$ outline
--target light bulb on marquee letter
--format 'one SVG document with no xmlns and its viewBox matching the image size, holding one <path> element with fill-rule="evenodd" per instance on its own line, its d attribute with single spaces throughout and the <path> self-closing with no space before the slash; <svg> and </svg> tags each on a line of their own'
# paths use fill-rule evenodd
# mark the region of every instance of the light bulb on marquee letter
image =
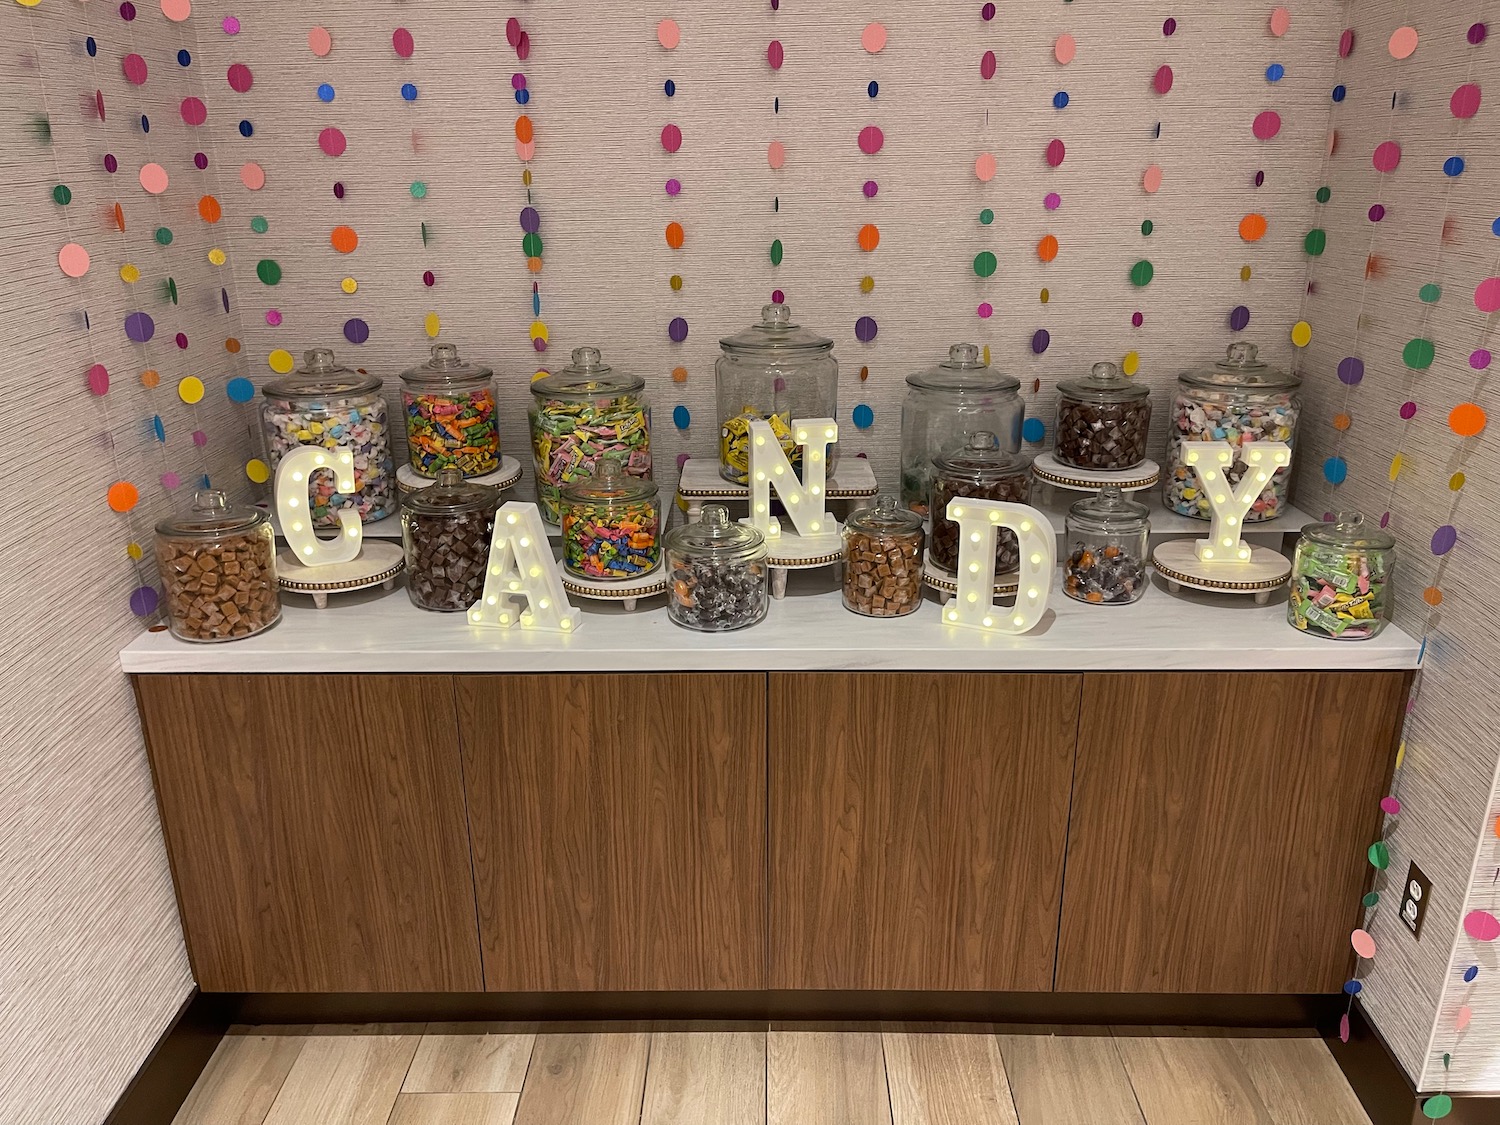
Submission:
<svg viewBox="0 0 1500 1125">
<path fill-rule="evenodd" d="M 534 504 L 507 502 L 496 513 L 484 590 L 480 600 L 468 610 L 469 624 L 507 628 L 519 625 L 524 629 L 575 632 L 581 624 L 580 616 L 567 599 L 538 509 Z"/>
<path fill-rule="evenodd" d="M 1035 508 L 1021 504 L 956 497 L 947 504 L 947 517 L 959 526 L 957 593 L 941 608 L 945 624 L 977 628 L 996 633 L 1018 634 L 1028 632 L 1040 622 L 1049 599 L 1056 559 L 1056 531 L 1046 516 Z M 994 604 L 996 537 L 1002 527 L 1016 533 L 1020 549 L 1019 584 L 1015 606 L 1009 609 Z"/>
<path fill-rule="evenodd" d="M 1245 518 L 1270 481 L 1274 471 L 1290 465 L 1291 449 L 1285 442 L 1254 442 L 1243 445 L 1237 454 L 1249 466 L 1237 487 L 1231 487 L 1227 475 L 1236 460 L 1236 449 L 1224 442 L 1184 442 L 1182 446 L 1185 463 L 1195 470 L 1201 487 L 1210 504 L 1212 515 L 1209 539 L 1195 541 L 1197 557 L 1204 562 L 1242 562 L 1251 559 L 1252 549 L 1240 539 Z"/>
<path fill-rule="evenodd" d="M 338 538 L 325 540 L 318 538 L 314 531 L 309 496 L 309 482 L 316 470 L 331 470 L 335 475 L 339 494 L 353 494 L 356 490 L 353 466 L 353 453 L 349 450 L 328 450 L 315 446 L 301 446 L 283 456 L 278 466 L 274 490 L 277 511 L 282 533 L 297 561 L 311 567 L 348 562 L 359 556 L 362 544 L 362 522 L 357 510 L 352 507 L 340 508 L 337 513 L 341 528 Z"/>
<path fill-rule="evenodd" d="M 837 426 L 832 418 L 796 420 L 792 425 L 794 440 L 803 450 L 803 475 L 800 482 L 771 426 L 765 420 L 755 419 L 749 422 L 749 453 L 750 523 L 770 541 L 781 536 L 780 520 L 770 515 L 770 499 L 773 488 L 800 536 L 809 537 L 832 534 L 837 524 L 826 511 L 827 449 L 838 440 Z"/>
</svg>

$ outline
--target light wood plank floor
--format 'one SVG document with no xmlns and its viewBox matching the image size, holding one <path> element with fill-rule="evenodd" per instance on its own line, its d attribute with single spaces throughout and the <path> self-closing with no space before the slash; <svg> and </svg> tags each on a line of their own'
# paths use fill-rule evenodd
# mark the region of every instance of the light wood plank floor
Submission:
<svg viewBox="0 0 1500 1125">
<path fill-rule="evenodd" d="M 1370 1125 L 1321 1040 L 1284 1031 L 1229 1033 L 1196 1029 L 1001 1027 L 975 1024 L 730 1024 L 688 1023 L 345 1025 L 237 1027 L 224 1039 L 173 1125 Z"/>
</svg>

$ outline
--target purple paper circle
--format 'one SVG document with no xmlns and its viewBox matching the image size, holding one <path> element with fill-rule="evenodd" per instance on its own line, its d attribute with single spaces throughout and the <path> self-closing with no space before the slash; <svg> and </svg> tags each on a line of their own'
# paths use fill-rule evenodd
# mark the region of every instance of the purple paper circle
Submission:
<svg viewBox="0 0 1500 1125">
<path fill-rule="evenodd" d="M 1475 370 L 1485 370 L 1489 367 L 1492 360 L 1491 352 L 1487 349 L 1483 348 L 1479 348 L 1472 352 L 1469 361 L 1471 368 Z"/>
<path fill-rule="evenodd" d="M 1368 217 L 1371 222 L 1378 222 L 1382 221 L 1386 213 L 1386 208 L 1381 204 L 1376 203 L 1370 207 L 1368 213 Z"/>
<path fill-rule="evenodd" d="M 181 486 L 181 480 L 178 474 L 171 471 L 162 474 L 160 479 L 163 487 L 169 491 L 174 490 Z"/>
<path fill-rule="evenodd" d="M 513 74 L 511 82 L 513 90 L 521 90 L 527 88 L 527 81 L 525 75 L 519 72 Z"/>
<path fill-rule="evenodd" d="M 341 200 L 345 197 L 346 189 L 342 182 L 334 182 L 332 189 L 334 197 Z"/>
<path fill-rule="evenodd" d="M 125 331 L 129 339 L 138 343 L 148 342 L 154 336 L 155 328 L 154 322 L 150 315 L 144 312 L 135 312 L 128 315 L 125 319 Z"/>
<path fill-rule="evenodd" d="M 680 193 L 682 186 L 679 180 L 675 177 L 667 180 L 665 186 L 666 193 L 671 197 L 675 197 Z"/>
<path fill-rule="evenodd" d="M 343 330 L 345 337 L 349 342 L 357 345 L 365 343 L 368 339 L 370 332 L 368 324 L 361 318 L 352 318 L 345 323 Z"/>
<path fill-rule="evenodd" d="M 986 2 L 981 9 L 981 19 L 989 23 L 995 17 L 996 11 L 996 5 L 992 2 Z"/>
<path fill-rule="evenodd" d="M 202 152 L 196 152 L 193 159 L 195 167 L 199 170 L 206 170 L 209 164 L 208 156 Z"/>
<path fill-rule="evenodd" d="M 134 4 L 128 0 L 124 0 L 119 9 L 119 13 L 122 19 L 127 22 L 131 22 L 136 18 L 137 12 Z"/>
<path fill-rule="evenodd" d="M 116 158 L 113 154 L 106 154 L 103 159 L 103 165 L 106 171 L 112 174 L 116 172 L 118 168 L 118 162 Z"/>
<path fill-rule="evenodd" d="M 688 336 L 688 322 L 680 316 L 674 318 L 669 322 L 668 329 L 669 338 L 676 343 L 682 343 Z"/>
<path fill-rule="evenodd" d="M 1164 36 L 1169 37 L 1173 35 L 1177 28 L 1177 21 L 1173 18 L 1169 17 L 1164 21 L 1162 31 Z"/>
<path fill-rule="evenodd" d="M 1457 538 L 1456 529 L 1451 525 L 1442 525 L 1434 532 L 1431 542 L 1431 549 L 1433 554 L 1441 556 L 1446 554 L 1455 546 Z"/>
<path fill-rule="evenodd" d="M 867 180 L 863 186 L 863 193 L 866 198 L 874 198 L 878 192 L 878 182 L 871 180 Z"/>
<path fill-rule="evenodd" d="M 198 447 L 206 447 L 208 440 L 207 434 L 201 430 L 194 430 L 191 436 L 193 444 Z"/>
<path fill-rule="evenodd" d="M 878 333 L 878 325 L 872 317 L 862 316 L 856 320 L 854 331 L 857 339 L 862 342 L 868 343 L 874 340 Z"/>
<path fill-rule="evenodd" d="M 1476 46 L 1484 42 L 1487 36 L 1487 25 L 1482 22 L 1474 23 L 1468 30 L 1466 37 L 1469 44 Z"/>
<path fill-rule="evenodd" d="M 159 603 L 159 593 L 154 587 L 142 585 L 131 592 L 129 599 L 129 605 L 132 612 L 138 617 L 145 618 L 152 616 L 155 612 Z"/>
<path fill-rule="evenodd" d="M 1248 326 L 1250 319 L 1250 310 L 1245 305 L 1239 305 L 1232 309 L 1229 314 L 1228 322 L 1231 329 L 1236 332 L 1241 331 Z"/>
<path fill-rule="evenodd" d="M 1133 327 L 1140 328 L 1144 322 L 1144 315 L 1139 311 L 1137 311 L 1132 314 L 1131 321 Z"/>
<path fill-rule="evenodd" d="M 1405 401 L 1399 409 L 1399 414 L 1402 419 L 1408 421 L 1414 417 L 1417 411 L 1416 403 L 1410 401 Z"/>
<path fill-rule="evenodd" d="M 1253 179 L 1254 186 L 1258 188 L 1264 185 L 1265 179 L 1265 174 L 1263 170 L 1257 170 Z"/>
<path fill-rule="evenodd" d="M 676 458 L 676 467 L 680 471 L 690 458 L 690 455 L 686 453 L 679 453 Z"/>
<path fill-rule="evenodd" d="M 433 287 L 435 284 L 435 274 L 430 270 L 423 272 L 422 278 L 424 286 L 429 287 Z"/>
<path fill-rule="evenodd" d="M 174 336 L 174 341 L 180 350 L 184 350 L 188 347 L 189 341 L 185 333 L 179 332 Z"/>
<path fill-rule="evenodd" d="M 1342 359 L 1337 366 L 1337 374 L 1340 381 L 1347 385 L 1353 386 L 1361 382 L 1364 376 L 1365 367 L 1363 361 L 1359 357 L 1349 356 Z"/>
<path fill-rule="evenodd" d="M 539 214 L 534 207 L 526 206 L 520 213 L 519 217 L 521 229 L 529 233 L 539 232 L 540 222 Z"/>
<path fill-rule="evenodd" d="M 777 289 L 772 291 L 771 296 L 772 303 L 777 304 L 785 304 L 785 296 L 782 290 Z"/>
<path fill-rule="evenodd" d="M 1050 345 L 1051 340 L 1050 333 L 1045 329 L 1039 329 L 1035 331 L 1030 342 L 1031 349 L 1033 353 L 1039 355 L 1044 353 Z"/>
<path fill-rule="evenodd" d="M 773 389 L 777 394 L 785 392 L 787 385 L 785 378 L 778 376 L 773 383 Z"/>
</svg>

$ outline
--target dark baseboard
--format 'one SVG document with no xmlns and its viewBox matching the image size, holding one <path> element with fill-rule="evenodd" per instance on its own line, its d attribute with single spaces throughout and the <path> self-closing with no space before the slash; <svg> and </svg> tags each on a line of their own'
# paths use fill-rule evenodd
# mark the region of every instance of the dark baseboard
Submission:
<svg viewBox="0 0 1500 1125">
<path fill-rule="evenodd" d="M 104 1125 L 162 1125 L 172 1121 L 229 1026 L 232 1007 L 227 996 L 201 993 L 195 988 L 105 1119 Z"/>
</svg>

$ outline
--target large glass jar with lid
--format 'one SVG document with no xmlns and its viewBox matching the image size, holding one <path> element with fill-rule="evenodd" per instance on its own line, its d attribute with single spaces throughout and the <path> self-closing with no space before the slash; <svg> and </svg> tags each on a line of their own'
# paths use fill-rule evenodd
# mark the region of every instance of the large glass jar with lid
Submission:
<svg viewBox="0 0 1500 1125">
<path fill-rule="evenodd" d="M 1145 460 L 1151 414 L 1150 389 L 1127 378 L 1115 362 L 1094 363 L 1088 376 L 1060 382 L 1053 456 L 1061 463 L 1086 470 L 1113 471 L 1131 469 Z"/>
<path fill-rule="evenodd" d="M 1065 524 L 1068 553 L 1064 566 L 1064 592 L 1071 598 L 1091 604 L 1128 604 L 1142 597 L 1149 583 L 1147 565 L 1150 517 L 1146 506 L 1128 498 L 1117 486 L 1107 486 L 1094 496 L 1087 497 L 1072 504 Z"/>
<path fill-rule="evenodd" d="M 793 443 L 791 421 L 806 418 L 837 418 L 837 362 L 832 353 L 833 341 L 798 326 L 786 304 L 764 305 L 761 322 L 720 341 L 722 353 L 716 364 L 716 394 L 720 428 L 720 475 L 738 484 L 748 483 L 749 423 L 758 418 L 768 422 L 800 477 L 802 450 Z M 837 462 L 837 444 L 830 451 L 828 470 L 831 476 Z"/>
<path fill-rule="evenodd" d="M 1006 450 L 995 433 L 982 431 L 969 436 L 964 446 L 943 453 L 934 459 L 929 552 L 934 564 L 950 574 L 957 572 L 960 532 L 958 524 L 947 516 L 948 502 L 957 497 L 992 500 L 1026 504 L 1030 502 L 1032 457 Z M 1008 574 L 1019 570 L 1020 554 L 1018 538 L 1012 530 L 1001 528 L 996 535 L 996 575 Z"/>
<path fill-rule="evenodd" d="M 659 535 L 661 515 L 656 482 L 629 477 L 618 459 L 608 458 L 600 462 L 593 476 L 565 487 L 561 501 L 561 526 L 565 568 L 575 575 L 599 581 L 624 581 L 653 571 L 660 561 Z"/>
<path fill-rule="evenodd" d="M 1287 619 L 1294 627 L 1309 634 L 1337 640 L 1364 640 L 1378 635 L 1390 621 L 1396 546 L 1394 537 L 1356 512 L 1339 512 L 1330 522 L 1305 525 L 1295 552 Z"/>
<path fill-rule="evenodd" d="M 502 499 L 498 489 L 467 481 L 457 466 L 448 465 L 439 471 L 435 483 L 402 498 L 402 528 L 407 570 L 407 590 L 412 603 L 420 609 L 441 612 L 464 612 L 482 597 L 489 557 L 495 514 Z"/>
<path fill-rule="evenodd" d="M 993 370 L 981 360 L 981 349 L 972 343 L 952 344 L 945 362 L 908 376 L 901 418 L 901 500 L 908 508 L 926 516 L 931 493 L 933 457 L 963 445 L 972 434 L 983 431 L 997 435 L 1004 449 L 1016 454 L 1021 448 L 1024 406 L 1019 393 L 1020 380 Z"/>
<path fill-rule="evenodd" d="M 1256 441 L 1279 441 L 1293 447 L 1300 410 L 1300 377 L 1259 361 L 1256 344 L 1237 342 L 1228 346 L 1226 358 L 1212 366 L 1181 373 L 1169 432 L 1163 496 L 1165 507 L 1179 514 L 1208 520 L 1212 517 L 1207 495 L 1202 495 L 1198 479 L 1183 457 L 1183 441 L 1224 441 L 1236 449 L 1236 460 L 1227 475 L 1230 485 L 1235 487 L 1249 468 L 1242 452 Z M 1291 463 L 1277 470 L 1245 518 L 1246 524 L 1275 519 L 1288 504 Z"/>
<path fill-rule="evenodd" d="M 223 491 L 203 490 L 195 493 L 190 510 L 162 520 L 155 527 L 155 555 L 164 591 L 168 627 L 173 637 L 190 642 L 219 642 L 253 636 L 278 622 L 281 612 L 274 560 L 274 534 L 268 515 L 260 509 L 230 506 Z"/>
<path fill-rule="evenodd" d="M 539 502 L 547 522 L 559 523 L 561 490 L 573 483 L 591 476 L 604 458 L 619 459 L 626 474 L 648 480 L 652 475 L 650 432 L 651 416 L 642 378 L 613 370 L 593 346 L 574 349 L 569 366 L 533 382 L 529 418 Z"/>
<path fill-rule="evenodd" d="M 491 367 L 462 362 L 454 344 L 434 344 L 428 362 L 402 372 L 402 395 L 406 423 L 409 460 L 413 469 L 424 477 L 435 478 L 444 467 L 457 467 L 465 477 L 481 476 L 495 471 L 500 465 L 500 441 Z"/>
<path fill-rule="evenodd" d="M 675 624 L 698 631 L 730 631 L 754 625 L 766 616 L 769 606 L 769 572 L 766 543 L 759 530 L 731 521 L 728 510 L 723 505 L 705 505 L 699 521 L 674 528 L 663 537 L 671 579 L 668 607 L 669 617 Z"/>
<path fill-rule="evenodd" d="M 846 608 L 862 615 L 876 617 L 898 617 L 912 613 L 921 605 L 924 537 L 922 517 L 902 505 L 895 495 L 881 495 L 872 507 L 861 508 L 850 514 L 844 525 L 843 601 Z"/>
<path fill-rule="evenodd" d="M 288 376 L 268 382 L 263 388 L 262 420 L 273 474 L 283 455 L 303 444 L 334 450 L 350 449 L 354 457 L 355 494 L 339 494 L 332 469 L 317 469 L 309 477 L 309 508 L 315 528 L 339 528 L 338 510 L 353 507 L 366 524 L 395 513 L 397 500 L 386 408 L 379 378 L 339 365 L 332 350 L 317 347 L 306 352 L 304 366 Z"/>
</svg>

